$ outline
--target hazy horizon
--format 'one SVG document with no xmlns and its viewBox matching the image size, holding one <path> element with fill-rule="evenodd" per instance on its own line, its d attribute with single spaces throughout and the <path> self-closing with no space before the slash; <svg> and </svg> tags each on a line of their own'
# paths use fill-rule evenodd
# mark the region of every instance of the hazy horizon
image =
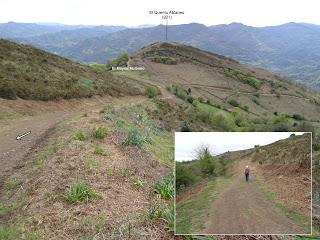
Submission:
<svg viewBox="0 0 320 240">
<path fill-rule="evenodd" d="M 116 25 L 105 23 L 107 24 L 96 24 L 98 25 L 90 24 L 86 24 L 82 23 L 78 24 L 69 24 L 58 22 L 24 22 L 9 21 L 5 22 L 0 22 L 0 24 L 14 23 L 23 24 L 36 24 L 46 26 L 80 26 L 87 27 L 108 26 L 112 26 L 132 28 L 143 27 L 143 28 L 160 26 L 165 24 L 156 24 L 146 23 L 132 26 L 126 25 Z M 261 27 L 254 26 L 245 24 L 241 22 L 234 22 L 217 24 L 211 25 L 207 25 L 203 23 L 197 22 L 192 22 L 177 24 L 168 24 L 172 26 L 180 25 L 197 24 L 204 25 L 207 27 L 222 25 L 238 24 L 242 24 L 246 26 L 259 28 L 268 27 L 274 27 L 292 23 L 297 24 L 304 24 L 315 25 L 320 26 L 320 24 L 316 24 L 307 22 L 294 22 L 290 21 L 292 22 L 286 22 L 281 24 L 273 25 L 269 25 Z"/>
<path fill-rule="evenodd" d="M 0 15 L 0 22 L 5 23 L 11 21 L 15 22 L 34 23 L 44 22 L 49 23 L 59 23 L 69 25 L 120 25 L 129 27 L 143 25 L 147 23 L 154 25 L 164 24 L 166 22 L 161 19 L 161 15 L 150 15 L 148 11 L 183 11 L 184 15 L 174 15 L 172 20 L 168 21 L 170 25 L 184 24 L 194 22 L 202 23 L 207 26 L 236 22 L 240 22 L 246 25 L 257 27 L 282 25 L 289 22 L 306 23 L 320 25 L 320 18 L 318 12 L 320 6 L 320 2 L 316 0 L 303 1 L 301 0 L 287 0 L 279 1 L 275 0 L 263 1 L 248 0 L 236 1 L 232 0 L 218 1 L 208 1 L 200 0 L 196 3 L 183 1 L 173 1 L 165 0 L 154 2 L 144 0 L 130 1 L 125 0 L 118 4 L 114 4 L 101 0 L 71 0 L 67 1 L 59 0 L 55 1 L 37 0 L 21 1 L 23 0 L 3 0 L 1 4 Z"/>
</svg>

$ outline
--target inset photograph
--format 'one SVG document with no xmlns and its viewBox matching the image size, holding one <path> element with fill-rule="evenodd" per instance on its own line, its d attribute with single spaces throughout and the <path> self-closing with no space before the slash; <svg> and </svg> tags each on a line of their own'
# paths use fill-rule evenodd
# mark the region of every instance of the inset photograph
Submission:
<svg viewBox="0 0 320 240">
<path fill-rule="evenodd" d="M 175 139 L 175 234 L 208 234 L 213 235 L 244 234 L 248 235 L 263 234 L 277 235 L 292 234 L 306 235 L 311 234 L 312 174 L 312 134 L 299 132 L 175 132 Z"/>
</svg>

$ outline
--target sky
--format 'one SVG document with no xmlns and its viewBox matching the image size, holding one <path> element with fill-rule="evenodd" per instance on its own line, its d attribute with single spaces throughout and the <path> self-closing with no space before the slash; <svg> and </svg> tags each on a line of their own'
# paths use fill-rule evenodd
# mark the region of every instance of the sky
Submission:
<svg viewBox="0 0 320 240">
<path fill-rule="evenodd" d="M 11 21 L 20 22 L 51 22 L 67 24 L 106 25 L 123 25 L 131 27 L 143 24 L 165 24 L 160 15 L 150 15 L 148 11 L 184 11 L 184 15 L 175 15 L 169 22 L 169 24 L 184 24 L 194 22 L 201 23 L 206 25 L 227 24 L 234 22 L 240 22 L 244 24 L 257 27 L 278 25 L 289 22 L 303 22 L 316 24 L 320 24 L 320 13 L 319 15 L 320 4 L 320 0 L 206 0 L 189 1 L 183 0 L 160 0 L 156 1 L 144 0 L 127 0 L 117 1 L 94 0 L 1 0 L 0 7 L 0 23 Z"/>
<path fill-rule="evenodd" d="M 194 160 L 196 153 L 196 149 L 201 146 L 208 146 L 213 154 L 216 155 L 229 151 L 233 151 L 247 149 L 252 148 L 256 145 L 266 145 L 278 141 L 278 140 L 288 138 L 293 132 L 175 132 L 175 161 L 185 161 Z M 299 135 L 304 134 L 295 132 L 294 134 Z"/>
</svg>

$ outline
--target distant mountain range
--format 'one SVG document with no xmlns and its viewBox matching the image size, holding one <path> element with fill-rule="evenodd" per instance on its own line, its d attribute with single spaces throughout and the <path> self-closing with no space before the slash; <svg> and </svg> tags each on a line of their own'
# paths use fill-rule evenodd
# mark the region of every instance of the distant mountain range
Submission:
<svg viewBox="0 0 320 240">
<path fill-rule="evenodd" d="M 208 26 L 195 23 L 179 25 L 172 25 L 168 27 L 168 40 L 186 44 L 235 59 L 241 62 L 267 69 L 285 75 L 290 78 L 306 84 L 314 88 L 320 89 L 320 26 L 306 23 L 289 23 L 277 26 L 265 27 L 252 27 L 237 23 Z M 26 43 L 34 46 L 60 55 L 84 63 L 104 63 L 108 60 L 124 52 L 132 53 L 148 44 L 165 40 L 165 25 L 151 27 L 137 28 L 128 28 L 121 26 L 80 26 L 27 24 L 11 23 L 0 24 L 0 37 L 10 39 L 20 43 Z"/>
</svg>

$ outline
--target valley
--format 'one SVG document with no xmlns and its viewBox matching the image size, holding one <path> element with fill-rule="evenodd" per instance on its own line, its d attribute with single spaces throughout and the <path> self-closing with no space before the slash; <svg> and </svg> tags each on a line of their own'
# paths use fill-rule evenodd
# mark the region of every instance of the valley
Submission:
<svg viewBox="0 0 320 240">
<path fill-rule="evenodd" d="M 316 89 L 319 89 L 319 65 L 317 60 L 319 56 L 320 26 L 314 24 L 290 22 L 275 26 L 255 27 L 236 22 L 228 24 L 221 24 L 209 26 L 197 23 L 174 25 L 169 25 L 168 30 L 169 41 L 174 41 L 226 56 L 244 63 L 269 70 Z M 120 26 L 49 26 L 34 24 L 13 23 L 9 23 L 0 25 L 0 37 L 20 43 L 25 43 L 82 63 L 105 63 L 109 60 L 125 52 L 130 54 L 147 45 L 165 40 L 165 26 L 161 25 L 142 28 L 128 28 Z M 35 29 L 34 34 L 29 29 Z"/>
</svg>

